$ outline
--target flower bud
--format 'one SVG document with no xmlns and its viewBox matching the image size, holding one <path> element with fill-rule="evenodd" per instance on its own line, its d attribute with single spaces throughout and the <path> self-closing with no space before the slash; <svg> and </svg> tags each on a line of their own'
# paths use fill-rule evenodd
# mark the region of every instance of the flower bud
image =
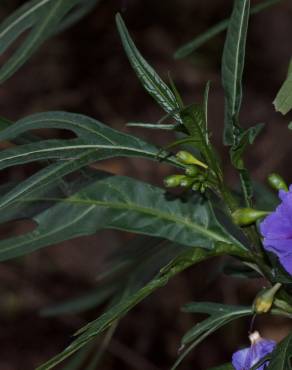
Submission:
<svg viewBox="0 0 292 370">
<path fill-rule="evenodd" d="M 182 163 L 188 165 L 197 165 L 202 167 L 206 169 L 208 166 L 204 163 L 200 161 L 190 153 L 186 151 L 179 151 L 176 155 L 177 159 Z"/>
<path fill-rule="evenodd" d="M 268 289 L 263 289 L 257 296 L 254 302 L 254 304 L 255 312 L 260 314 L 263 313 L 267 313 L 271 308 L 273 304 L 275 295 L 277 292 L 281 287 L 281 283 L 276 283 L 274 286 Z"/>
<path fill-rule="evenodd" d="M 237 210 L 232 214 L 232 218 L 235 224 L 241 226 L 247 226 L 255 222 L 259 219 L 269 214 L 269 212 L 263 211 L 258 210 L 250 208 L 241 208 Z"/>
<path fill-rule="evenodd" d="M 165 187 L 170 188 L 176 187 L 179 186 L 182 179 L 186 177 L 183 175 L 170 175 L 164 179 L 164 183 Z"/>
<path fill-rule="evenodd" d="M 201 184 L 197 182 L 193 184 L 192 189 L 194 191 L 196 191 L 200 190 L 201 186 Z"/>
<path fill-rule="evenodd" d="M 188 176 L 194 177 L 198 174 L 199 170 L 197 166 L 193 165 L 188 165 L 185 170 L 185 174 Z"/>
<path fill-rule="evenodd" d="M 181 179 L 180 184 L 180 186 L 183 187 L 191 187 L 194 182 L 194 179 L 186 176 L 185 176 Z"/>
<path fill-rule="evenodd" d="M 270 186 L 274 189 L 280 191 L 278 190 L 283 190 L 287 192 L 288 191 L 288 187 L 283 178 L 279 175 L 275 173 L 273 173 L 268 176 L 268 182 Z"/>
</svg>

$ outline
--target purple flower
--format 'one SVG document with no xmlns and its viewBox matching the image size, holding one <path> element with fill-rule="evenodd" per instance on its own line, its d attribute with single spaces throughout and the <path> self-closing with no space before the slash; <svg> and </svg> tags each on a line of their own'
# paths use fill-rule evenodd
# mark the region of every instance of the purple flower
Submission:
<svg viewBox="0 0 292 370">
<path fill-rule="evenodd" d="M 280 262 L 287 272 L 292 275 L 292 185 L 290 185 L 289 191 L 279 190 L 279 196 L 282 202 L 276 209 L 276 210 L 266 217 L 260 225 L 260 231 L 264 238 L 263 243 L 266 250 L 272 252 L 278 256 Z"/>
<path fill-rule="evenodd" d="M 265 356 L 273 351 L 276 345 L 274 341 L 261 338 L 258 332 L 255 332 L 250 335 L 251 347 L 240 350 L 234 353 L 232 357 L 232 364 L 235 370 L 249 370 L 258 362 Z M 264 370 L 268 364 L 268 360 L 267 362 L 266 362 L 256 370 Z"/>
</svg>

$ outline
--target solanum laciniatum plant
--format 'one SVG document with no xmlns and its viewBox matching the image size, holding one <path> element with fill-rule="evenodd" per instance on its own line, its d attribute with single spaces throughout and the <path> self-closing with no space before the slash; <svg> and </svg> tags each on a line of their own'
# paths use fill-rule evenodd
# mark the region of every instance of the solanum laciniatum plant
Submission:
<svg viewBox="0 0 292 370">
<path fill-rule="evenodd" d="M 265 280 L 265 286 L 248 305 L 228 305 L 218 302 L 187 302 L 182 310 L 189 313 L 200 313 L 208 316 L 188 331 L 177 345 L 179 349 L 178 359 L 171 369 L 178 368 L 186 356 L 199 344 L 218 329 L 244 316 L 251 324 L 249 348 L 240 349 L 242 342 L 234 343 L 234 354 L 228 363 L 216 369 L 252 370 L 291 370 L 292 344 L 292 333 L 277 343 L 269 338 L 261 338 L 256 316 L 264 314 L 284 316 L 288 321 L 292 316 L 292 191 L 280 175 L 273 173 L 267 178 L 272 191 L 277 191 L 279 196 L 277 207 L 264 206 L 260 209 L 254 193 L 254 184 L 244 160 L 245 152 L 251 148 L 265 125 L 258 124 L 244 129 L 240 117 L 246 41 L 250 16 L 277 4 L 281 0 L 269 0 L 254 4 L 247 0 L 234 0 L 232 15 L 176 51 L 175 58 L 186 57 L 218 33 L 227 30 L 222 59 L 222 84 L 225 96 L 225 120 L 216 127 L 223 132 L 223 143 L 228 147 L 231 164 L 238 176 L 239 187 L 233 189 L 227 184 L 220 157 L 214 145 L 208 123 L 208 98 L 212 83 L 208 80 L 201 100 L 186 105 L 171 76 L 165 83 L 139 52 L 120 14 L 116 16 L 117 28 L 126 54 L 141 84 L 165 113 L 157 123 L 132 123 L 128 126 L 138 126 L 162 135 L 167 131 L 173 133 L 173 139 L 164 147 L 158 147 L 138 137 L 115 130 L 95 119 L 80 114 L 57 111 L 37 113 L 13 122 L 1 117 L 0 141 L 13 143 L 0 152 L 0 169 L 32 162 L 39 162 L 40 170 L 20 183 L 7 183 L 1 187 L 0 212 L 1 223 L 26 218 L 34 221 L 36 229 L 23 235 L 11 237 L 0 242 L 0 258 L 3 262 L 64 241 L 96 233 L 103 229 L 114 229 L 140 234 L 129 245 L 111 257 L 111 263 L 96 291 L 88 296 L 45 310 L 46 314 L 55 315 L 102 306 L 105 313 L 78 330 L 70 345 L 62 352 L 38 367 L 39 370 L 51 369 L 66 360 L 66 369 L 89 369 L 97 368 L 97 362 L 113 335 L 118 322 L 135 306 L 179 273 L 211 257 L 230 256 L 237 262 L 232 264 L 232 274 L 240 274 L 247 279 L 261 278 Z M 2 84 L 20 68 L 46 39 L 70 26 L 97 5 L 98 0 L 40 0 L 27 2 L 0 24 L 0 54 L 4 53 L 21 36 L 16 48 L 0 69 L 0 80 Z M 172 174 L 166 177 L 160 187 L 151 185 L 140 180 L 94 169 L 91 164 L 114 157 L 138 157 L 155 161 L 157 166 L 170 165 Z M 287 77 L 274 101 L 275 108 L 284 115 L 292 108 L 292 77 L 290 65 Z M 74 139 L 44 139 L 32 132 L 37 129 L 58 129 L 72 131 Z M 92 346 L 98 336 L 102 337 L 97 354 Z M 85 357 L 90 353 L 90 365 Z"/>
</svg>

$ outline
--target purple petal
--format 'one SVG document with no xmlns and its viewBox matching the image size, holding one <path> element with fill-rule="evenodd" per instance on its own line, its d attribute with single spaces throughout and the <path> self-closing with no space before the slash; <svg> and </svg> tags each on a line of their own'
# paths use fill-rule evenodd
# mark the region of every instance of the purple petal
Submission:
<svg viewBox="0 0 292 370">
<path fill-rule="evenodd" d="M 279 192 L 279 196 L 282 202 L 273 213 L 266 217 L 260 225 L 260 232 L 264 238 L 263 243 L 265 249 L 277 255 L 280 262 L 288 273 L 292 275 L 292 185 L 290 185 L 288 193 L 282 190 Z"/>
<path fill-rule="evenodd" d="M 265 356 L 273 351 L 276 345 L 275 341 L 270 340 L 266 340 L 261 338 L 260 340 L 253 344 L 248 348 L 243 349 L 238 351 L 233 354 L 232 359 L 232 364 L 235 370 L 250 370 L 252 366 L 253 366 L 258 362 Z M 268 362 L 264 362 L 266 363 L 258 368 L 258 370 L 264 370 Z"/>
</svg>

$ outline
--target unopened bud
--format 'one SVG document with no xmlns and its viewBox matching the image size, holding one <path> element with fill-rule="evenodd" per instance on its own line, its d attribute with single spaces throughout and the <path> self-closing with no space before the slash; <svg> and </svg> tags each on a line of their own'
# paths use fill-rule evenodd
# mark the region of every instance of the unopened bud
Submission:
<svg viewBox="0 0 292 370">
<path fill-rule="evenodd" d="M 274 189 L 279 191 L 280 190 L 288 191 L 288 187 L 286 183 L 283 178 L 279 175 L 275 173 L 273 173 L 268 176 L 268 182 L 270 186 Z"/>
<path fill-rule="evenodd" d="M 183 175 L 170 175 L 164 179 L 164 183 L 165 187 L 170 188 L 176 187 L 181 185 L 180 184 L 180 183 L 183 178 L 185 178 L 185 176 Z"/>
<path fill-rule="evenodd" d="M 179 151 L 176 155 L 177 159 L 182 163 L 188 165 L 195 165 L 200 166 L 206 169 L 208 166 L 204 163 L 199 160 L 190 153 L 186 151 Z"/>
<path fill-rule="evenodd" d="M 274 298 L 277 292 L 281 287 L 281 283 L 276 283 L 274 286 L 268 289 L 267 288 L 262 290 L 257 296 L 254 302 L 254 304 L 255 312 L 260 314 L 263 313 L 267 313 L 271 308 L 273 304 L 274 300 Z"/>
<path fill-rule="evenodd" d="M 192 189 L 194 191 L 196 191 L 200 190 L 201 186 L 201 184 L 197 182 L 193 184 Z"/>
<path fill-rule="evenodd" d="M 198 174 L 199 170 L 197 166 L 193 165 L 188 165 L 185 170 L 185 174 L 188 176 L 194 177 Z"/>
<path fill-rule="evenodd" d="M 185 187 L 191 187 L 194 182 L 194 179 L 186 176 L 183 177 L 185 178 L 182 178 L 180 182 L 180 186 Z"/>
<path fill-rule="evenodd" d="M 250 208 L 241 208 L 239 209 L 238 209 L 232 214 L 232 218 L 235 224 L 241 226 L 247 226 L 253 223 L 270 213 L 266 211 L 262 211 Z"/>
</svg>

